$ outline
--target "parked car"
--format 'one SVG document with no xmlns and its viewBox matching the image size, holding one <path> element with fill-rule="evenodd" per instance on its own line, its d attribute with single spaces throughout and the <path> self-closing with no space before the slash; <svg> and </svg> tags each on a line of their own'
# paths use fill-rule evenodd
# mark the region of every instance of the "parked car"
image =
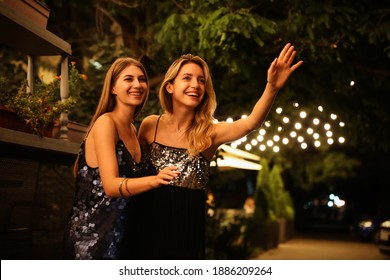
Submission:
<svg viewBox="0 0 390 280">
<path fill-rule="evenodd" d="M 390 254 L 390 219 L 385 221 L 380 224 L 379 235 L 378 245 L 381 252 L 386 254 Z"/>
<path fill-rule="evenodd" d="M 357 221 L 353 226 L 352 231 L 353 235 L 359 240 L 365 242 L 372 242 L 377 243 L 379 239 L 379 230 L 381 222 L 381 220 L 380 219 L 368 216 L 364 216 L 357 220 Z"/>
</svg>

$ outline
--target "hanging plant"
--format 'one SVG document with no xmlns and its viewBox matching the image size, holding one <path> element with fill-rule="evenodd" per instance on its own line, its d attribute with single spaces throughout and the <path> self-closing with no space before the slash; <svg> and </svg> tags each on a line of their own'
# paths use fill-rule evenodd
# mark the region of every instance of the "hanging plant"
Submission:
<svg viewBox="0 0 390 280">
<path fill-rule="evenodd" d="M 57 76 L 53 81 L 47 84 L 40 81 L 36 83 L 34 92 L 31 92 L 28 87 L 27 80 L 23 81 L 18 90 L 16 95 L 7 90 L 6 84 L 7 80 L 4 78 L 0 78 L 0 95 L 1 99 L 0 104 L 12 110 L 31 128 L 34 133 L 42 136 L 43 130 L 53 123 L 59 117 L 62 112 L 67 112 L 74 108 L 78 103 L 80 96 L 80 91 L 82 80 L 85 79 L 85 75 L 81 75 L 75 66 L 75 63 L 71 63 L 69 71 L 69 96 L 66 100 L 61 100 L 60 95 L 60 83 L 61 77 Z"/>
</svg>

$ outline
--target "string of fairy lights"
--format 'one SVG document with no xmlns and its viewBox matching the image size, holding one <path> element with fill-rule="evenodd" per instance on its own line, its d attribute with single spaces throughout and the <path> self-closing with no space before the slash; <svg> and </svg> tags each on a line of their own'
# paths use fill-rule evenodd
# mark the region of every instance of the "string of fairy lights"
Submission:
<svg viewBox="0 0 390 280">
<path fill-rule="evenodd" d="M 345 122 L 341 120 L 337 114 L 326 112 L 323 106 L 319 106 L 313 110 L 301 108 L 300 103 L 296 102 L 292 104 L 294 110 L 284 110 L 281 106 L 275 109 L 275 114 L 272 115 L 271 120 L 266 120 L 261 128 L 238 140 L 229 144 L 233 148 L 243 149 L 255 153 L 268 151 L 270 150 L 276 153 L 280 152 L 283 148 L 288 147 L 292 148 L 296 145 L 303 150 L 313 147 L 318 149 L 327 145 L 344 144 L 346 140 L 342 133 L 345 126 Z M 233 118 L 229 117 L 225 122 L 234 122 Z M 245 118 L 248 116 L 244 115 L 240 118 Z"/>
</svg>

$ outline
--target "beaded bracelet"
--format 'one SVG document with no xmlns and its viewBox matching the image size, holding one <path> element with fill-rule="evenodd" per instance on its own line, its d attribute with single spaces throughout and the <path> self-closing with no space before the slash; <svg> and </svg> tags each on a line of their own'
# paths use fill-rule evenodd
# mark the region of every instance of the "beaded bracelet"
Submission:
<svg viewBox="0 0 390 280">
<path fill-rule="evenodd" d="M 127 180 L 127 178 L 126 178 L 120 182 L 119 185 L 119 189 L 118 187 L 119 191 L 119 192 L 122 198 L 126 197 L 124 196 L 121 187 L 122 189 L 122 186 L 123 182 Z"/>
</svg>

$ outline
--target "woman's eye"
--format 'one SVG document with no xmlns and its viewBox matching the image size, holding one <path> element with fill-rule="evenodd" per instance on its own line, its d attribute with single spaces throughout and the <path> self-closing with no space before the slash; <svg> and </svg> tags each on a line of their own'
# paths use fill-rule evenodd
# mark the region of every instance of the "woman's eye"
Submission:
<svg viewBox="0 0 390 280">
<path fill-rule="evenodd" d="M 201 84 L 205 84 L 205 79 L 199 79 L 198 83 L 199 82 Z"/>
</svg>

